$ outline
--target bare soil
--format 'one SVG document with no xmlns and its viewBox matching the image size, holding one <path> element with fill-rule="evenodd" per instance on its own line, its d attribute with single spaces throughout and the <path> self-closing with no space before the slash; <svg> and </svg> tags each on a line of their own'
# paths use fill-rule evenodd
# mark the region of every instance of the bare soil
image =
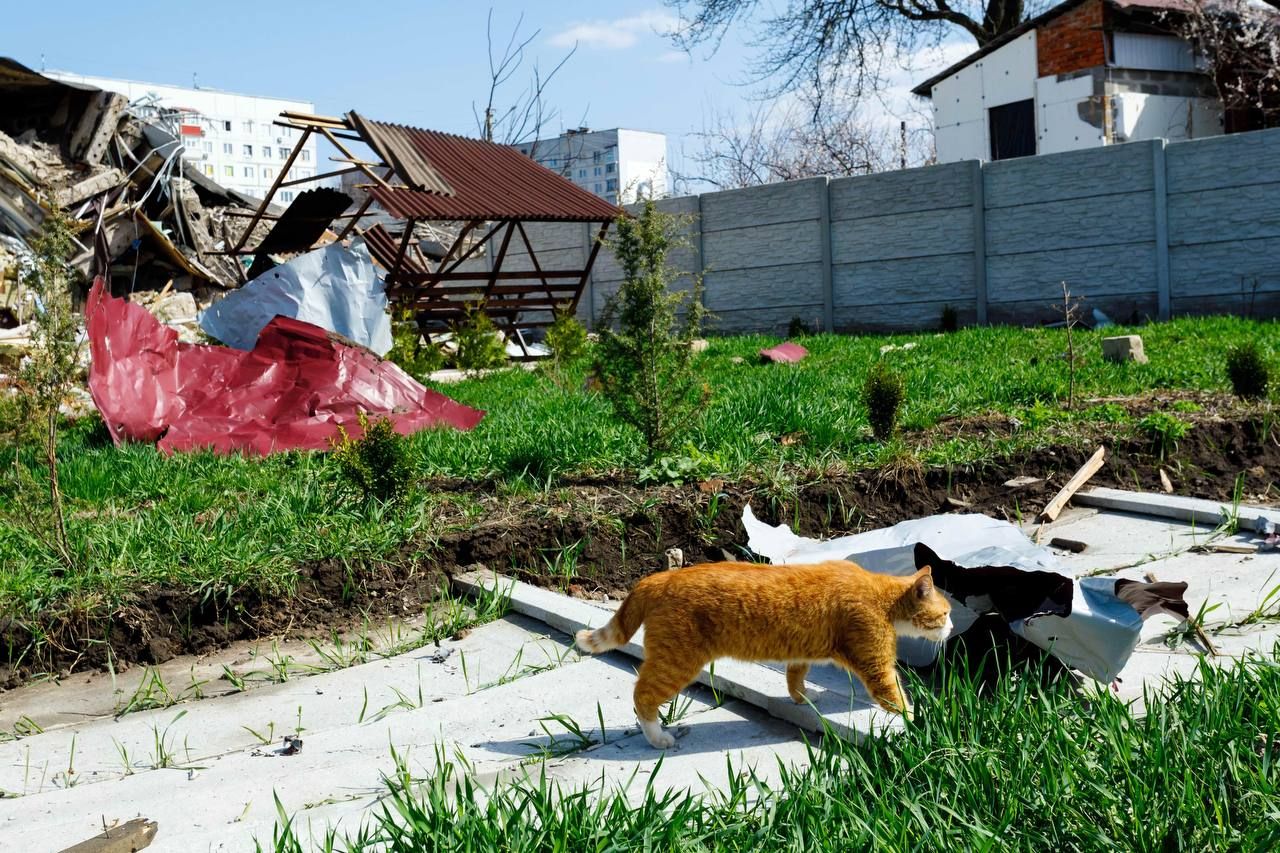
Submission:
<svg viewBox="0 0 1280 853">
<path fill-rule="evenodd" d="M 0 666 L 0 688 L 16 686 L 37 673 L 65 674 L 79 669 L 159 663 L 179 654 L 205 654 L 234 641 L 269 636 L 312 636 L 347 629 L 364 621 L 419 614 L 452 571 L 480 563 L 531 582 L 588 597 L 621 596 L 639 578 L 666 567 L 666 550 L 680 547 L 686 563 L 746 556 L 741 516 L 748 502 L 761 521 L 788 524 L 803 536 L 835 537 L 941 512 L 978 512 L 1012 521 L 1034 516 L 1088 457 L 1101 436 L 1073 434 L 1071 442 L 984 464 L 925 469 L 909 464 L 854 474 L 778 483 L 710 482 L 644 489 L 615 478 L 580 480 L 536 496 L 505 496 L 493 485 L 436 484 L 469 495 L 487 509 L 481 522 L 454 520 L 453 529 L 431 543 L 407 543 L 400 554 L 377 561 L 350 563 L 328 561 L 301 566 L 295 594 L 272 598 L 250 589 L 222 597 L 165 589 L 146 590 L 115 614 L 88 614 L 46 630 L 54 638 L 16 666 Z M 1280 492 L 1280 444 L 1258 421 L 1203 416 L 1166 460 L 1140 438 L 1108 443 L 1108 462 L 1089 484 L 1160 492 L 1160 468 L 1168 472 L 1177 493 L 1230 502 L 1239 476 L 1245 503 L 1273 503 Z M 0 637 L 14 658 L 35 641 L 28 627 L 0 622 Z M 1040 484 L 1013 489 L 1004 484 L 1019 475 L 1044 479 Z M 973 421 L 939 425 L 931 430 L 972 431 Z M 1004 424 L 989 421 L 980 427 L 986 435 L 999 434 Z"/>
</svg>

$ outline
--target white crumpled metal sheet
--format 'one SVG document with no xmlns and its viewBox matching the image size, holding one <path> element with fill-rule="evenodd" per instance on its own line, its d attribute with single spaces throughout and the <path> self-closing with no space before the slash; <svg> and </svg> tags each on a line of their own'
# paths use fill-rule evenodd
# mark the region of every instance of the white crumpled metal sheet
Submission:
<svg viewBox="0 0 1280 853">
<path fill-rule="evenodd" d="M 1016 525 L 978 514 L 944 514 L 906 521 L 890 527 L 826 541 L 797 536 L 787 525 L 771 526 L 758 520 L 748 504 L 742 516 L 750 550 L 774 563 L 808 563 L 847 558 L 870 571 L 901 576 L 915 572 L 914 547 L 923 542 L 941 557 L 963 567 L 1008 566 L 1026 571 L 1061 572 L 1051 551 L 1030 541 Z M 1067 665 L 1103 683 L 1112 682 L 1128 660 L 1138 642 L 1143 620 L 1135 609 L 1116 595 L 1114 578 L 1073 579 L 1072 604 L 1069 616 L 1045 614 L 1008 623 L 1015 633 L 1055 655 Z M 899 658 L 910 665 L 924 665 L 935 659 L 940 647 L 922 639 L 900 638 Z M 979 613 L 952 599 L 954 634 L 962 633 L 976 621 Z"/>
<path fill-rule="evenodd" d="M 384 285 L 377 275 L 369 252 L 362 239 L 355 238 L 349 250 L 336 243 L 314 250 L 276 267 L 215 303 L 201 315 L 200 326 L 210 336 L 237 349 L 252 350 L 263 328 L 277 315 L 293 318 L 339 334 L 383 356 L 392 348 L 392 336 Z"/>
</svg>

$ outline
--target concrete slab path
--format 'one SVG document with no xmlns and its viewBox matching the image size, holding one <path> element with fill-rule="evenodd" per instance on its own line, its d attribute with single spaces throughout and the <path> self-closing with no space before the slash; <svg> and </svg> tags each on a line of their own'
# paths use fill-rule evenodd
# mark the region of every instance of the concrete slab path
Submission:
<svg viewBox="0 0 1280 853">
<path fill-rule="evenodd" d="M 327 673 L 322 649 L 300 644 L 235 648 L 203 660 L 176 660 L 162 669 L 168 684 L 205 681 L 202 699 L 114 716 L 144 686 L 146 672 L 88 675 L 32 686 L 0 696 L 0 724 L 25 735 L 0 746 L 0 850 L 57 851 L 99 833 L 104 825 L 144 816 L 160 823 L 151 851 L 252 850 L 255 838 L 268 845 L 276 822 L 276 796 L 303 834 L 322 839 L 328 827 L 354 831 L 383 791 L 382 778 L 394 770 L 393 748 L 419 777 L 432 773 L 439 761 L 461 758 L 484 785 L 539 772 L 571 785 L 605 782 L 639 796 L 663 753 L 651 749 L 636 727 L 630 701 L 639 646 L 596 658 L 580 656 L 571 646 L 570 632 L 608 620 L 610 607 L 522 585 L 509 616 L 454 639 Z M 723 660 L 681 699 L 675 727 L 678 745 L 663 758 L 658 787 L 697 790 L 725 785 L 729 761 L 776 780 L 779 766 L 804 763 L 809 739 L 826 724 L 847 737 L 864 737 L 901 723 L 867 704 L 860 684 L 831 667 L 815 667 L 810 678 L 815 707 L 792 704 L 778 668 Z M 1280 552 L 1196 553 L 1210 533 L 1203 524 L 1092 508 L 1072 508 L 1041 534 L 1088 542 L 1084 553 L 1061 553 L 1061 564 L 1071 573 L 1186 580 L 1192 612 L 1204 607 L 1206 629 L 1225 656 L 1271 651 L 1280 634 L 1280 575 Z M 1160 615 L 1148 621 L 1139 647 L 1119 680 L 1119 695 L 1132 700 L 1167 676 L 1194 673 L 1201 650 L 1169 635 L 1177 621 Z M 288 678 L 250 680 L 243 690 L 216 678 L 222 669 L 280 671 Z M 302 750 L 289 756 L 280 750 L 284 734 L 300 734 Z M 1257 544 L 1249 534 L 1235 540 Z"/>
</svg>

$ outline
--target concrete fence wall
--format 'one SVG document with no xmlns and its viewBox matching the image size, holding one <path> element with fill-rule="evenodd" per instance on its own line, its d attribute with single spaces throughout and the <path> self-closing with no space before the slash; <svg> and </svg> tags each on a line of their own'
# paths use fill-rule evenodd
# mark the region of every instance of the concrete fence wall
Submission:
<svg viewBox="0 0 1280 853">
<path fill-rule="evenodd" d="M 1214 313 L 1280 316 L 1280 129 L 1174 143 L 1158 140 L 990 163 L 973 161 L 852 178 L 819 178 L 659 201 L 659 209 L 682 215 L 687 246 L 669 258 L 676 270 L 704 272 L 704 300 L 721 332 L 780 332 L 795 316 L 811 326 L 842 331 L 936 329 L 945 305 L 955 308 L 961 323 L 1035 324 L 1056 319 L 1064 280 L 1075 295 L 1119 321 Z M 595 230 L 582 224 L 528 225 L 529 235 L 545 268 L 585 261 Z M 608 249 L 600 252 L 578 314 L 592 324 L 623 275 Z M 508 249 L 510 269 L 526 263 L 523 245 Z M 674 287 L 688 286 L 686 275 Z"/>
</svg>

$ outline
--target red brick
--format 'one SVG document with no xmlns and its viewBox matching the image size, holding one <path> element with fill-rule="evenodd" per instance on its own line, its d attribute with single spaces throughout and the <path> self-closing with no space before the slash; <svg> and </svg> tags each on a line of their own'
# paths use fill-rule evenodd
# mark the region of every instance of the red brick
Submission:
<svg viewBox="0 0 1280 853">
<path fill-rule="evenodd" d="M 1081 5 L 1057 17 L 1037 29 L 1037 54 L 1038 76 L 1056 75 L 1104 65 L 1106 60 L 1105 35 L 1103 31 L 1104 13 L 1102 0 L 1089 0 Z"/>
</svg>

